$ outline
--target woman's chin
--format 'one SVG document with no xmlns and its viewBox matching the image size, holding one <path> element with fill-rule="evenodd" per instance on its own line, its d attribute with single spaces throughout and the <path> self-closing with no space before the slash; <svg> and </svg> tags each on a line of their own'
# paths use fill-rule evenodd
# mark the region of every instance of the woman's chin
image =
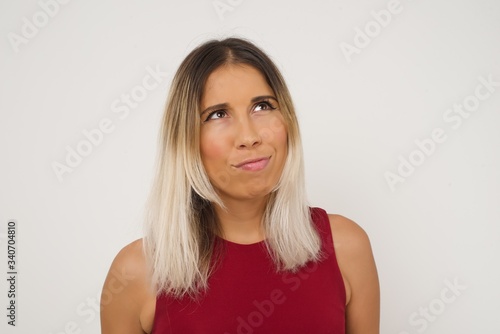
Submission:
<svg viewBox="0 0 500 334">
<path fill-rule="evenodd" d="M 246 189 L 233 192 L 218 192 L 224 202 L 226 199 L 231 200 L 246 200 L 244 201 L 253 200 L 258 200 L 260 199 L 265 200 L 270 195 L 273 188 L 272 186 L 266 186 L 268 187 Z"/>
</svg>

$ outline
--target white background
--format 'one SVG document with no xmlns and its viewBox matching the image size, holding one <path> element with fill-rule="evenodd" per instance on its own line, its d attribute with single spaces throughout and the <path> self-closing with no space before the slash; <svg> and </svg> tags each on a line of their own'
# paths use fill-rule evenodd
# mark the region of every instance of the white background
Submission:
<svg viewBox="0 0 500 334">
<path fill-rule="evenodd" d="M 401 0 L 389 23 L 380 28 L 372 13 L 388 8 L 389 1 L 243 1 L 239 0 L 155 1 L 73 1 L 61 5 L 53 17 L 46 16 L 37 1 L 1 1 L 0 6 L 0 215 L 1 269 L 6 274 L 6 226 L 9 219 L 18 220 L 18 270 L 17 327 L 6 325 L 7 279 L 0 279 L 1 333 L 99 333 L 99 314 L 90 306 L 97 301 L 111 261 L 122 246 L 142 236 L 141 215 L 152 177 L 158 127 L 171 77 L 186 54 L 205 39 L 235 36 L 249 38 L 271 55 L 284 74 L 297 107 L 304 144 L 308 192 L 311 204 L 354 219 L 370 236 L 381 280 L 381 333 L 500 333 L 499 303 L 500 205 L 500 86 L 491 93 L 456 129 L 442 118 L 449 109 L 474 95 L 480 76 L 500 83 L 500 2 L 492 0 Z M 96 129 L 104 118 L 111 120 L 113 128 L 72 171 L 64 174 L 60 182 L 53 169 L 54 162 L 64 164 L 69 149 L 86 140 L 82 131 Z M 429 139 L 434 128 L 441 128 L 446 138 L 414 171 L 391 189 L 385 177 L 386 172 L 398 173 L 399 157 L 418 159 L 416 140 Z M 126 115 L 113 112 L 111 105 L 142 83 L 148 68 L 166 72 L 159 86 Z M 371 29 L 371 42 L 349 58 L 340 49 L 343 42 L 355 47 L 356 29 Z M 23 27 L 36 19 L 40 27 L 17 46 L 10 40 L 23 38 Z M 447 280 L 463 287 L 456 293 L 445 291 L 446 304 L 441 295 Z M 226 11 L 218 13 L 214 5 L 227 3 Z M 421 313 L 429 309 L 427 319 Z"/>
</svg>

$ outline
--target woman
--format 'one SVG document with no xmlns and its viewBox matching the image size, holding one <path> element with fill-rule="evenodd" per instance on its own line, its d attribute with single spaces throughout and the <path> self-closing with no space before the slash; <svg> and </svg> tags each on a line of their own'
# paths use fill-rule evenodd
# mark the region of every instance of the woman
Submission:
<svg viewBox="0 0 500 334">
<path fill-rule="evenodd" d="M 377 273 L 368 237 L 358 225 L 343 216 L 328 214 L 320 208 L 310 208 L 306 201 L 300 135 L 292 101 L 282 76 L 268 56 L 250 42 L 235 37 L 219 41 L 209 41 L 192 51 L 181 64 L 173 80 L 162 125 L 156 177 L 147 208 L 145 236 L 124 247 L 115 258 L 105 282 L 101 302 L 101 333 L 324 333 L 379 334 L 379 289 Z"/>
</svg>

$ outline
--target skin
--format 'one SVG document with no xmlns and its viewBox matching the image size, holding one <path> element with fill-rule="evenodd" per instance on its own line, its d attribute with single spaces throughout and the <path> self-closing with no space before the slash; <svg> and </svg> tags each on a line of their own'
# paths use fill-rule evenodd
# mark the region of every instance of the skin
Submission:
<svg viewBox="0 0 500 334">
<path fill-rule="evenodd" d="M 203 164 L 212 183 L 229 210 L 226 212 L 215 206 L 224 236 L 227 240 L 244 244 L 258 242 L 265 238 L 260 223 L 269 193 L 278 180 L 286 157 L 286 129 L 277 101 L 267 97 L 265 104 L 261 99 L 251 102 L 253 98 L 260 96 L 275 96 L 259 71 L 245 65 L 228 65 L 215 70 L 208 78 L 202 99 L 201 110 L 224 103 L 225 107 L 207 111 L 200 115 L 202 121 L 200 147 Z M 350 219 L 336 214 L 329 214 L 336 255 L 346 289 L 346 334 L 379 334 L 380 297 L 378 276 L 368 236 L 362 228 Z M 149 276 L 142 253 L 142 239 L 138 239 L 123 248 L 114 259 L 104 284 L 101 302 L 101 326 L 103 334 L 133 334 L 150 333 L 153 323 L 156 297 L 149 284 Z M 265 168 L 257 172 L 244 171 L 234 166 L 244 160 L 262 156 L 270 157 L 269 162 Z M 117 279 L 116 275 L 122 275 L 122 280 Z"/>
</svg>

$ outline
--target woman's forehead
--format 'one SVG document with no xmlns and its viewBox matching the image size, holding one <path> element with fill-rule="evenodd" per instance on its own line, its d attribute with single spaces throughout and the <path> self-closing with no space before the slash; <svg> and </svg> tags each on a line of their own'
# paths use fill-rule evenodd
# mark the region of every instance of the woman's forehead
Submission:
<svg viewBox="0 0 500 334">
<path fill-rule="evenodd" d="M 249 65 L 243 64 L 228 64 L 220 67 L 213 71 L 208 77 L 204 87 L 201 102 L 202 109 L 217 104 L 224 103 L 228 103 L 233 99 L 246 97 L 249 102 L 251 98 L 260 95 L 274 95 L 272 88 L 268 85 L 264 76 L 260 71 Z"/>
</svg>

